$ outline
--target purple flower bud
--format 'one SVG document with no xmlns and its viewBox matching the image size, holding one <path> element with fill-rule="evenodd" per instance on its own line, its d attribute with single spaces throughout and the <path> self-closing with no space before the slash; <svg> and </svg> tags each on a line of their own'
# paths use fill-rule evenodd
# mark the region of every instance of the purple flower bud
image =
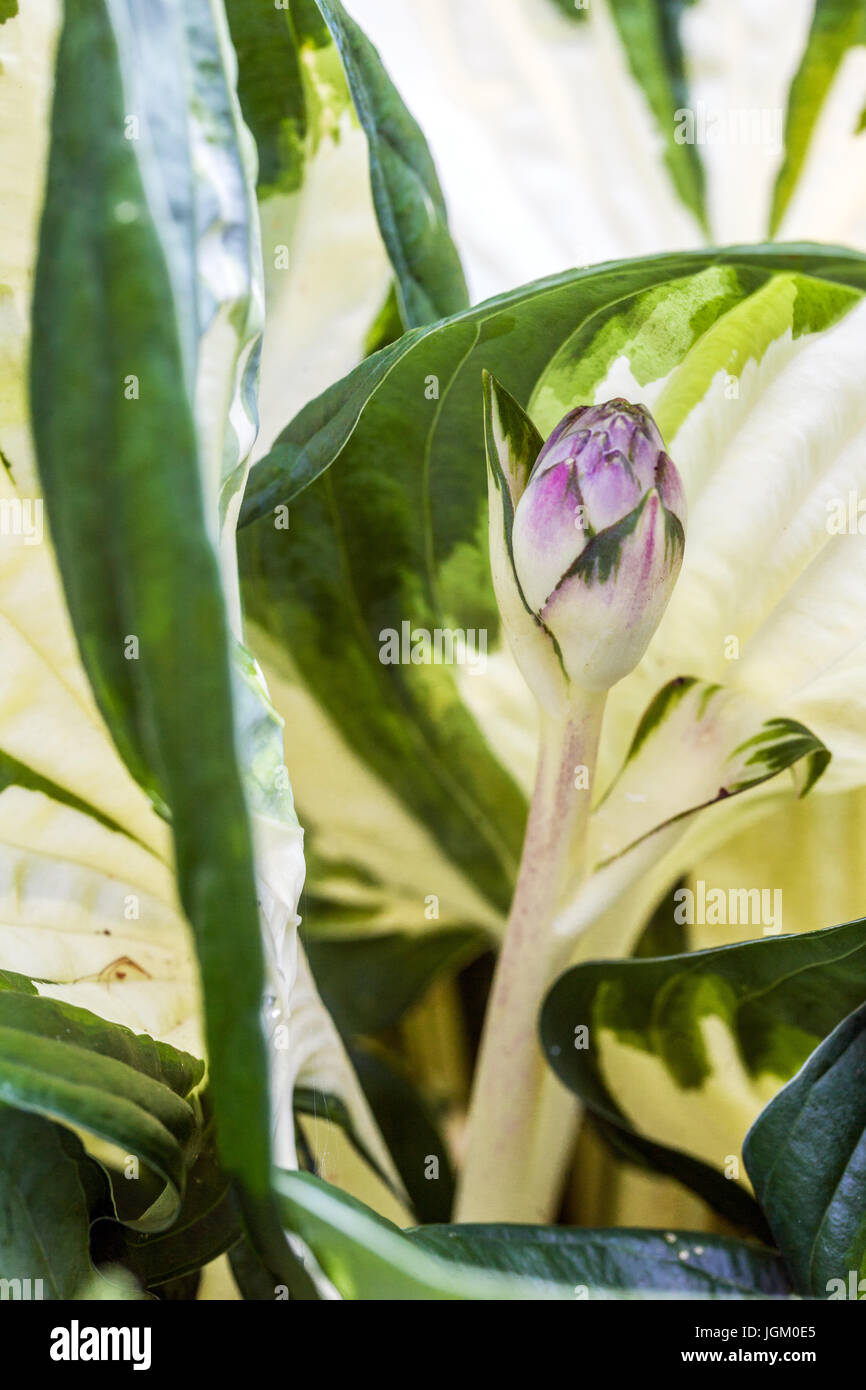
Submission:
<svg viewBox="0 0 866 1390">
<path fill-rule="evenodd" d="M 560 422 L 531 462 L 525 457 L 531 422 L 522 419 L 523 472 L 500 454 L 500 466 L 513 508 L 508 559 L 518 593 L 541 638 L 553 645 L 566 680 L 587 689 L 606 690 L 630 671 L 642 657 L 669 600 L 681 566 L 687 508 L 682 483 L 647 408 L 619 398 L 601 405 L 577 407 Z M 528 678 L 527 665 L 545 667 L 545 687 L 550 691 L 549 660 L 539 651 L 531 656 L 538 645 L 508 595 L 507 583 L 497 585 L 507 632 Z M 511 437 L 500 434 L 508 452 L 519 435 L 516 402 L 494 385 L 491 409 L 507 415 Z M 497 523 L 490 531 L 495 578 L 504 574 Z M 496 448 L 496 429 L 490 431 Z"/>
</svg>

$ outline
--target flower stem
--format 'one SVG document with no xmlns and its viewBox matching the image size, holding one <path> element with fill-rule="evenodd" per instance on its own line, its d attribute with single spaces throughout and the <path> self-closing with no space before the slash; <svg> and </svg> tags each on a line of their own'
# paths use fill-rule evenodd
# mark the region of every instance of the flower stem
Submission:
<svg viewBox="0 0 866 1390">
<path fill-rule="evenodd" d="M 550 928 L 567 878 L 571 884 L 581 863 L 590 807 L 592 779 L 606 694 L 582 692 L 563 718 L 543 714 L 539 759 L 516 887 L 491 991 L 470 1108 L 465 1159 L 458 1194 L 456 1214 L 457 1221 L 545 1221 L 551 1218 L 566 1155 L 575 1106 L 560 1104 L 561 1085 L 545 1065 L 538 1039 L 538 1012 L 555 973 L 566 964 Z M 577 775 L 585 767 L 586 779 Z"/>
</svg>

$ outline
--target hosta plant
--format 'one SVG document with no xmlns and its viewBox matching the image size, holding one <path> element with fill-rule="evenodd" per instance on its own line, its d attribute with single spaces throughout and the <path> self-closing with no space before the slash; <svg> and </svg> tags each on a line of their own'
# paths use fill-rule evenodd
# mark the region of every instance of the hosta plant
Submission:
<svg viewBox="0 0 866 1390">
<path fill-rule="evenodd" d="M 758 241 L 710 248 L 716 166 L 670 132 L 689 99 L 689 37 L 704 5 L 600 3 L 585 24 L 543 2 L 547 22 L 614 53 L 624 96 L 661 135 L 654 171 L 690 228 L 651 254 L 609 256 L 471 301 L 429 146 L 362 30 L 338 0 L 26 0 L 0 7 L 3 242 L 0 301 L 0 1279 L 54 1298 L 487 1299 L 849 1297 L 866 1252 L 862 1086 L 866 925 L 799 904 L 767 870 L 780 825 L 820 841 L 866 781 L 863 723 L 866 256 L 850 246 L 772 239 L 808 184 L 809 160 L 839 105 L 833 86 L 864 54 L 861 6 L 815 0 L 785 92 L 784 143 Z M 694 1230 L 558 1219 L 585 1187 L 586 1135 L 574 1154 L 581 1115 L 609 1156 L 676 1179 L 706 1204 Z M 759 878 L 708 886 L 701 867 L 750 835 Z"/>
</svg>

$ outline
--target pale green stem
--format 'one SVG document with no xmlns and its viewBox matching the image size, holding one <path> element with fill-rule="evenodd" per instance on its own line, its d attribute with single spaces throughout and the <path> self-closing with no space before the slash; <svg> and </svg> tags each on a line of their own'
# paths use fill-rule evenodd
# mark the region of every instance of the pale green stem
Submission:
<svg viewBox="0 0 866 1390">
<path fill-rule="evenodd" d="M 581 865 L 605 695 L 583 692 L 563 719 L 543 715 L 538 765 L 517 883 L 490 996 L 469 1115 L 466 1149 L 455 1214 L 458 1221 L 549 1221 L 556 1201 L 574 1105 L 563 1106 L 555 1092 L 561 1089 L 543 1059 L 538 1038 L 538 1014 L 549 985 L 567 962 L 567 948 L 552 935 L 551 927 L 566 880 L 572 885 Z M 590 788 L 580 787 L 576 769 L 587 768 Z"/>
</svg>

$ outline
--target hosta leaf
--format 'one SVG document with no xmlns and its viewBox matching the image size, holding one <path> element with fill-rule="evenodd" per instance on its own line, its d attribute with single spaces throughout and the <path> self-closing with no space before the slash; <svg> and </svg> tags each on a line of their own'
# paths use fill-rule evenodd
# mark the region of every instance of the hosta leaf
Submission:
<svg viewBox="0 0 866 1390">
<path fill-rule="evenodd" d="M 860 1282 L 866 1275 L 866 1200 L 863 1193 L 866 1168 L 866 1006 L 861 1006 L 839 1024 L 812 1054 L 792 1081 L 775 1097 L 757 1119 L 746 1138 L 744 1153 L 749 1175 L 792 1276 L 797 1293 L 805 1297 L 861 1297 L 866 1285 Z"/>
<path fill-rule="evenodd" d="M 462 703 L 447 666 L 385 666 L 379 661 L 380 631 L 393 627 L 385 613 L 372 641 L 359 641 L 344 627 L 350 615 L 343 602 L 341 539 L 330 527 L 330 486 L 327 481 L 306 521 L 291 542 L 292 567 L 324 619 L 325 610 L 332 614 L 334 643 L 317 655 L 318 674 L 313 690 L 320 694 L 320 678 L 332 693 L 325 707 L 333 715 L 337 703 L 342 735 L 382 781 L 394 784 L 399 799 L 427 825 L 444 853 L 473 887 L 502 911 L 508 904 L 508 883 L 516 864 L 523 819 L 523 800 L 509 776 L 488 753 Z M 320 647 L 315 628 L 307 624 L 295 591 L 278 595 L 286 545 L 282 531 L 274 547 L 263 525 L 252 536 L 251 544 L 258 552 L 253 563 L 262 567 L 261 586 L 248 590 L 248 603 L 254 617 L 285 639 L 295 658 L 305 665 L 305 649 Z M 406 719 L 406 701 L 413 701 L 412 687 L 423 689 L 417 724 Z M 416 621 L 427 630 L 440 625 L 435 620 L 415 608 Z M 365 504 L 372 524 L 379 513 L 377 500 L 370 496 Z M 415 625 L 409 616 L 396 618 L 396 633 Z M 408 555 L 402 571 L 407 584 L 415 583 Z M 372 600 L 377 576 L 370 570 L 365 584 Z M 341 629 L 347 644 L 338 651 L 337 631 Z M 434 879 L 429 891 L 437 892 L 441 884 Z M 423 910 L 423 893 L 418 894 L 418 911 Z M 371 725 L 376 728 L 375 741 L 369 742 Z M 352 585 L 362 578 L 345 576 Z M 294 623 L 304 627 L 304 638 Z M 380 558 L 390 568 L 386 554 Z"/>
<path fill-rule="evenodd" d="M 128 1155 L 138 1156 L 160 1180 L 152 1192 L 152 1182 L 141 1184 L 151 1195 L 145 1204 L 153 1209 L 129 1221 L 145 1230 L 169 1224 L 174 1217 L 186 1183 L 187 1154 L 196 1137 L 197 1114 L 189 1095 L 202 1079 L 204 1064 L 146 1036 L 137 1036 L 82 1009 L 39 996 L 31 982 L 6 972 L 0 979 L 0 1094 L 5 1103 L 74 1125 Z"/>
<path fill-rule="evenodd" d="M 351 748 L 299 680 L 286 655 L 258 626 L 250 624 L 250 639 L 262 656 L 273 701 L 287 722 L 287 754 L 291 759 L 293 785 L 306 788 L 302 810 L 308 871 L 301 911 L 308 934 L 342 936 L 349 932 L 418 932 L 463 928 L 468 921 L 496 934 L 503 919 L 437 845 L 433 837 Z"/>
<path fill-rule="evenodd" d="M 321 1160 L 328 1171 L 334 1160 L 326 1126 L 339 1124 L 358 1153 L 387 1184 L 399 1201 L 406 1196 L 418 1220 L 445 1220 L 450 1214 L 454 1185 L 449 1156 L 430 1107 L 394 1058 L 364 1044 L 362 1040 L 392 1028 L 438 976 L 461 968 L 486 948 L 488 938 L 478 931 L 460 929 L 426 934 L 391 933 L 375 937 L 307 938 L 307 949 L 315 978 L 329 1012 L 345 1040 L 353 1068 L 391 1159 L 383 1165 L 381 1148 L 370 1144 L 370 1131 L 338 1096 L 323 1091 L 328 1062 L 324 1052 L 305 1069 L 307 1083 L 294 1091 L 294 1111 L 314 1118 L 315 1124 L 302 1126 L 314 1149 L 313 1162 Z"/>
<path fill-rule="evenodd" d="M 771 1096 L 794 1074 L 812 1050 L 863 997 L 866 986 L 866 923 L 858 922 L 797 936 L 776 936 L 668 958 L 588 962 L 567 971 L 550 991 L 542 1011 L 541 1030 L 544 1052 L 558 1077 L 605 1120 L 656 1144 L 681 1151 L 734 1179 L 739 1178 L 739 1152 L 747 1129 Z M 732 905 L 741 913 L 750 890 L 741 890 Z"/>
<path fill-rule="evenodd" d="M 376 50 L 338 0 L 316 0 L 337 44 L 359 117 L 369 142 L 371 184 L 381 232 L 396 274 L 397 295 L 406 329 L 447 316 L 468 306 L 468 295 L 458 255 L 448 231 L 446 208 L 433 163 L 423 135 L 382 66 Z"/>
<path fill-rule="evenodd" d="M 780 1297 L 789 1291 L 782 1264 L 771 1253 L 746 1243 L 673 1232 L 579 1231 L 520 1226 L 435 1226 L 403 1232 L 340 1192 L 305 1174 L 280 1173 L 276 1183 L 282 1204 L 324 1271 L 344 1298 L 371 1300 L 547 1300 L 647 1297 Z"/>
<path fill-rule="evenodd" d="M 686 925 L 678 921 L 675 912 L 679 900 L 673 896 L 677 889 L 685 886 L 686 880 L 682 879 L 661 898 L 655 910 L 649 917 L 631 953 L 636 958 L 682 954 L 688 949 L 689 939 Z"/>
<path fill-rule="evenodd" d="M 196 934 L 204 990 L 208 1053 L 222 1155 L 228 1171 L 241 1181 L 247 1212 L 274 1263 L 294 1279 L 294 1264 L 267 1214 L 269 1206 L 268 1094 L 259 1017 L 263 973 L 246 805 L 233 754 L 235 731 L 229 672 L 228 628 L 216 552 L 218 504 L 224 454 L 222 431 L 197 435 L 194 412 L 197 364 L 216 365 L 193 311 L 202 301 L 191 236 L 208 207 L 206 194 L 194 195 L 188 128 L 180 145 L 170 136 L 185 125 L 188 44 L 209 48 L 207 63 L 192 76 L 225 85 L 220 38 L 208 6 L 167 17 L 133 2 L 85 7 L 69 0 L 58 50 L 50 154 L 35 292 L 31 390 L 39 467 L 71 616 L 91 682 L 115 740 L 137 778 L 170 808 L 181 900 Z M 113 518 L 109 551 L 99 515 L 82 500 L 95 494 L 105 499 Z M 237 381 L 232 351 L 224 398 L 227 407 Z M 136 113 L 138 140 L 127 138 L 126 116 Z M 89 97 L 96 82 L 102 94 L 98 119 Z"/>
<path fill-rule="evenodd" d="M 521 681 L 494 649 L 499 622 L 490 589 L 480 379 L 486 368 L 529 413 L 542 435 L 578 402 L 624 394 L 653 408 L 686 485 L 690 517 L 684 568 L 668 611 L 639 669 L 613 690 L 603 731 L 598 786 L 607 786 L 624 759 L 646 706 L 662 687 L 686 671 L 755 702 L 757 721 L 720 752 L 719 785 L 732 748 L 759 734 L 765 720 L 788 719 L 804 725 L 831 752 L 834 786 L 858 784 L 866 763 L 854 710 L 861 658 L 863 549 L 857 536 L 828 536 L 826 503 L 863 472 L 859 436 L 866 431 L 858 344 L 862 339 L 863 257 L 834 249 L 768 247 L 659 257 L 570 272 L 497 298 L 434 328 L 417 330 L 368 360 L 299 414 L 252 473 L 243 515 L 262 519 L 240 538 L 249 608 L 277 645 L 290 650 L 311 700 L 299 696 L 292 715 L 309 727 L 314 701 L 341 754 L 367 766 L 369 807 L 395 797 L 435 841 L 437 852 L 504 912 L 523 826 L 523 803 L 509 777 L 532 763 L 532 710 L 520 702 Z M 401 632 L 414 629 L 486 631 L 490 656 L 486 671 L 381 662 L 382 632 Z M 368 863 L 358 830 L 343 822 L 336 774 L 330 791 L 322 769 L 336 753 L 293 769 L 299 806 L 312 825 L 340 835 L 340 860 Z M 291 501 L 291 529 L 278 529 L 272 508 Z M 817 648 L 806 647 L 796 633 L 806 611 Z M 661 774 L 657 785 L 676 799 L 680 781 Z M 729 822 L 716 806 L 705 818 L 720 833 Z M 460 790 L 446 783 L 441 767 L 460 768 Z M 662 890 L 684 867 L 664 862 Z M 728 635 L 738 638 L 739 662 L 725 656 Z M 465 717 L 465 706 L 477 713 L 488 742 Z M 750 557 L 759 543 L 765 560 L 758 574 Z M 749 495 L 748 527 L 738 502 Z"/>
<path fill-rule="evenodd" d="M 364 345 L 364 357 L 368 356 L 397 341 L 402 335 L 404 330 L 395 285 L 392 283 L 387 295 L 366 337 Z"/>
<path fill-rule="evenodd" d="M 815 0 L 814 14 L 805 49 L 790 88 L 785 129 L 785 157 L 776 179 L 769 232 L 776 233 L 802 173 L 810 143 L 819 117 L 845 56 L 853 45 L 866 45 L 866 14 L 859 0 Z"/>
<path fill-rule="evenodd" d="M 89 1214 L 76 1163 L 67 1146 L 74 1140 L 44 1118 L 0 1105 L 0 1276 L 5 1298 L 74 1299 L 84 1281 L 94 1273 L 89 1254 Z"/>
<path fill-rule="evenodd" d="M 316 1135 L 322 1122 L 339 1124 L 358 1152 L 402 1198 L 404 1190 L 419 1220 L 447 1219 L 454 1188 L 449 1156 L 428 1105 L 393 1058 L 362 1042 L 393 1027 L 439 975 L 460 969 L 487 947 L 487 937 L 476 930 L 459 929 L 426 934 L 390 933 L 373 937 L 307 938 L 307 950 L 315 978 L 329 1012 L 348 1047 L 354 1069 L 393 1163 L 382 1166 L 381 1151 L 365 1142 L 365 1131 L 337 1096 L 324 1094 L 317 1063 L 306 1069 L 307 1085 L 294 1091 L 294 1111 L 314 1117 Z M 316 1155 L 328 1149 L 327 1138 L 315 1145 Z M 429 1159 L 436 1159 L 436 1173 L 430 1169 Z"/>
<path fill-rule="evenodd" d="M 415 1246 L 456 1262 L 518 1276 L 539 1278 L 574 1286 L 575 1296 L 592 1297 L 594 1288 L 628 1292 L 637 1290 L 693 1298 L 788 1297 L 792 1289 L 783 1262 L 774 1253 L 756 1244 L 707 1234 L 620 1228 L 608 1230 L 572 1229 L 510 1225 L 477 1225 L 469 1224 L 421 1227 L 407 1234 Z"/>
</svg>

